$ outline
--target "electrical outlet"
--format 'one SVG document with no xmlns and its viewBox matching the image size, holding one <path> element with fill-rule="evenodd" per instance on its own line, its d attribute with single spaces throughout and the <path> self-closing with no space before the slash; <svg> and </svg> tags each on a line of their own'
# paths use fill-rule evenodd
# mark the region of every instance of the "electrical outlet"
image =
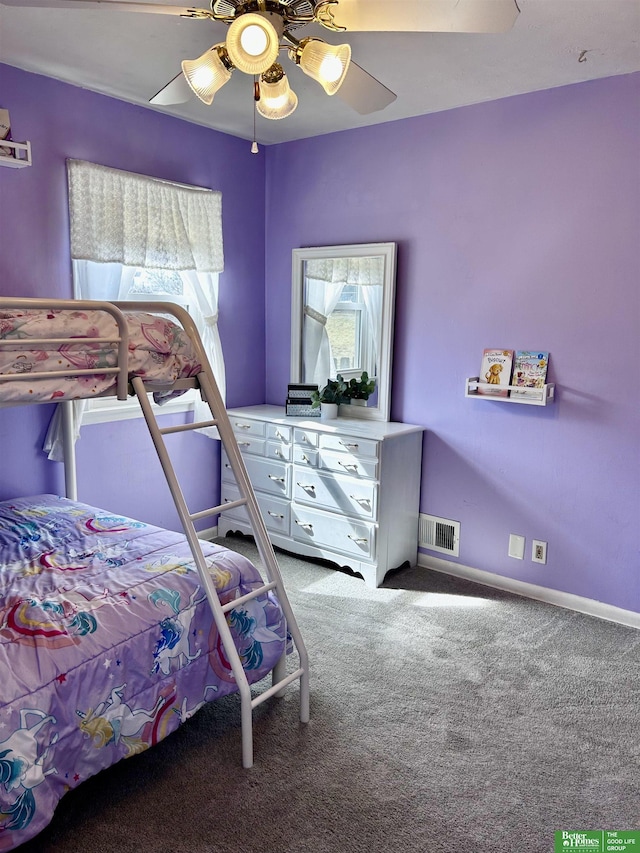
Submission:
<svg viewBox="0 0 640 853">
<path fill-rule="evenodd" d="M 539 540 L 532 540 L 532 561 L 537 563 L 546 564 L 547 558 L 547 542 Z"/>
<path fill-rule="evenodd" d="M 510 534 L 509 543 L 508 556 L 522 560 L 524 559 L 525 541 L 525 537 L 520 535 Z"/>
</svg>

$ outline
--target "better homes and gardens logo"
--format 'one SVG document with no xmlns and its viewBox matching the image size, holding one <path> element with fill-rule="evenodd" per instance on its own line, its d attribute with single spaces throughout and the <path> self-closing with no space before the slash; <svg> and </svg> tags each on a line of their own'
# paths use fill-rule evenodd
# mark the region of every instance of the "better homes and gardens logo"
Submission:
<svg viewBox="0 0 640 853">
<path fill-rule="evenodd" d="M 640 853 L 640 831 L 570 831 L 564 830 L 555 832 L 555 842 L 554 853 L 565 853 L 565 851 L 591 851 L 591 853 L 635 853 Z"/>
</svg>

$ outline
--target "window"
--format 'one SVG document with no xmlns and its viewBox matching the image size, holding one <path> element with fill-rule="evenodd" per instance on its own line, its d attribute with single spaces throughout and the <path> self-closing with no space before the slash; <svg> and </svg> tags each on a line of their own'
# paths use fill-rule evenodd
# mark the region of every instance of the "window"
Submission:
<svg viewBox="0 0 640 853">
<path fill-rule="evenodd" d="M 122 278 L 131 283 L 129 289 L 119 294 L 117 298 L 123 301 L 170 302 L 179 305 L 191 314 L 195 313 L 187 293 L 188 289 L 180 272 L 173 270 L 134 268 L 123 268 Z M 108 398 L 85 400 L 85 409 L 82 416 L 82 423 L 86 424 L 142 417 L 141 407 L 136 399 L 132 398 L 125 402 Z M 195 403 L 199 400 L 199 393 L 192 390 L 159 406 L 154 402 L 152 394 L 148 395 L 151 404 L 156 413 L 165 414 L 171 412 L 193 411 Z M 87 273 L 91 292 L 91 280 L 97 281 L 102 265 L 93 265 L 89 263 Z M 201 335 L 204 330 L 199 328 Z"/>
<path fill-rule="evenodd" d="M 186 306 L 199 331 L 221 395 L 225 399 L 224 362 L 217 328 L 218 308 L 218 275 L 224 268 L 221 215 L 221 194 L 215 191 L 177 184 L 81 161 L 69 160 L 67 164 L 69 191 L 70 236 L 75 298 L 111 301 L 139 300 L 148 301 L 174 301 Z M 88 412 L 83 400 L 74 405 L 77 437 L 80 423 L 141 415 L 138 403 L 132 406 L 112 400 L 92 401 Z M 209 410 L 197 394 L 192 394 L 189 401 L 183 397 L 162 407 L 162 413 L 186 405 L 193 408 L 195 420 L 210 420 Z M 56 416 L 44 443 L 50 459 L 63 459 L 61 421 Z M 214 431 L 202 430 L 214 438 Z"/>
<path fill-rule="evenodd" d="M 361 287 L 357 285 L 344 285 L 339 300 L 326 321 L 326 330 L 330 345 L 332 361 L 331 378 L 335 378 L 338 373 L 348 380 L 353 377 L 359 377 L 365 370 L 372 378 L 377 375 L 375 350 L 371 328 Z"/>
</svg>

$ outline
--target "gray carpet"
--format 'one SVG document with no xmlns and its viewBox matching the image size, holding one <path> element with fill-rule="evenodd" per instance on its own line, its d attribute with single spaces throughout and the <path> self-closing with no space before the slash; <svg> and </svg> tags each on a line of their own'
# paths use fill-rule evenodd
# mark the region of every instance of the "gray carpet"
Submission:
<svg viewBox="0 0 640 853">
<path fill-rule="evenodd" d="M 255 711 L 255 766 L 249 771 L 241 767 L 238 699 L 234 696 L 209 705 L 160 745 L 89 780 L 62 800 L 52 824 L 36 839 L 19 849 L 25 853 L 308 853 L 553 852 L 555 830 L 640 829 L 640 632 L 418 568 L 402 569 L 388 576 L 383 589 L 368 589 L 360 578 L 281 554 L 281 567 L 311 658 L 311 721 L 306 727 L 298 722 L 298 686 L 289 687 L 286 698 L 269 700 Z M 256 560 L 253 543 L 235 538 L 221 541 Z"/>
</svg>

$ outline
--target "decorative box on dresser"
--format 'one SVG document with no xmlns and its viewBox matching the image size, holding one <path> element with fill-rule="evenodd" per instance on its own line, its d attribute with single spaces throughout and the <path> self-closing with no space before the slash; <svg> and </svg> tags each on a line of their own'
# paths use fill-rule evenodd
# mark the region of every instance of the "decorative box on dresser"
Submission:
<svg viewBox="0 0 640 853">
<path fill-rule="evenodd" d="M 281 407 L 263 405 L 229 410 L 229 415 L 272 542 L 276 546 L 299 555 L 323 558 L 361 574 L 369 586 L 378 586 L 389 570 L 417 560 L 418 522 L 423 427 L 399 423 L 341 417 L 327 421 L 316 418 L 287 417 Z M 218 533 L 251 532 L 244 508 L 238 507 L 221 515 L 218 524 Z M 223 503 L 237 500 L 239 495 L 223 450 L 221 491 Z"/>
</svg>

